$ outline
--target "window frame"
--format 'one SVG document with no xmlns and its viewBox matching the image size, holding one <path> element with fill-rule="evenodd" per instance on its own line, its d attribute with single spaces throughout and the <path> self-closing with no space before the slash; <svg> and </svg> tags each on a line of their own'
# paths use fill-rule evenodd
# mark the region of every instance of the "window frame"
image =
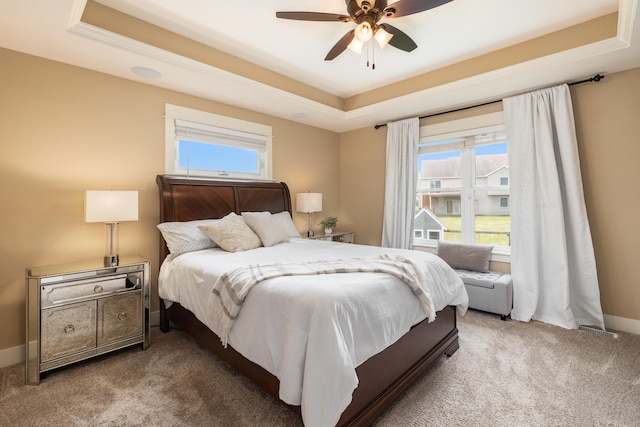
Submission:
<svg viewBox="0 0 640 427">
<path fill-rule="evenodd" d="M 473 135 L 478 135 L 505 131 L 504 114 L 500 112 L 486 114 L 424 126 L 420 126 L 420 145 L 419 154 L 423 154 L 447 151 L 460 151 L 461 162 L 468 163 L 471 174 L 462 177 L 461 187 L 468 187 L 475 186 L 475 166 L 473 150 L 466 148 L 473 148 L 484 144 L 465 145 L 463 138 Z M 474 229 L 474 215 L 470 215 L 468 211 L 474 212 L 473 206 L 469 206 L 461 196 L 460 205 L 461 203 L 462 229 L 469 228 Z M 492 261 L 510 262 L 510 246 L 494 246 L 492 254 Z M 438 241 L 431 239 L 414 239 L 414 247 L 437 248 Z M 446 150 L 443 150 L 443 145 L 431 145 L 424 148 L 424 144 L 434 143 L 449 140 L 460 140 L 446 144 Z"/>
<path fill-rule="evenodd" d="M 224 180 L 240 180 L 273 181 L 272 162 L 272 126 L 265 125 L 171 104 L 166 103 L 165 108 L 165 174 L 189 177 L 193 176 L 214 178 Z M 256 142 L 252 148 L 257 151 L 259 160 L 257 174 L 218 170 L 180 168 L 179 147 L 179 139 L 176 128 L 185 125 L 184 121 L 192 124 L 194 129 L 203 128 L 214 129 L 216 133 L 223 137 L 227 135 L 231 141 L 241 135 Z M 216 144 L 209 141 L 199 141 L 194 137 L 194 142 L 210 143 L 214 145 L 225 145 L 236 148 L 247 148 L 245 144 L 240 142 L 236 144 L 232 143 Z"/>
</svg>

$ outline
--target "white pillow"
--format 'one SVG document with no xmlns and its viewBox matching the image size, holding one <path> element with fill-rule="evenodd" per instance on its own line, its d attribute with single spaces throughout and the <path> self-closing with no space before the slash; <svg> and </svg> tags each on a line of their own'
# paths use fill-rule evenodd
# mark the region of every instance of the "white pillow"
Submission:
<svg viewBox="0 0 640 427">
<path fill-rule="evenodd" d="M 289 237 L 295 237 L 299 238 L 300 234 L 294 224 L 292 220 L 290 212 L 286 211 L 284 211 L 271 215 L 276 221 L 285 231 Z"/>
<path fill-rule="evenodd" d="M 230 252 L 237 252 L 257 248 L 261 246 L 260 238 L 255 234 L 242 218 L 234 214 L 235 215 L 229 215 L 214 223 L 206 225 L 199 226 L 200 230 L 208 237 L 224 250 Z"/>
<path fill-rule="evenodd" d="M 198 225 L 204 225 L 219 221 L 218 219 L 208 219 L 204 220 L 198 220 L 182 222 L 165 222 L 157 225 L 165 241 L 170 252 L 170 256 L 174 257 L 187 252 L 216 247 L 216 244 L 203 233 L 198 227 Z"/>
<path fill-rule="evenodd" d="M 272 216 L 270 212 L 243 212 L 242 215 L 247 225 L 257 234 L 261 241 L 263 246 L 269 247 L 279 243 L 289 242 L 289 237 L 284 229 Z"/>
</svg>

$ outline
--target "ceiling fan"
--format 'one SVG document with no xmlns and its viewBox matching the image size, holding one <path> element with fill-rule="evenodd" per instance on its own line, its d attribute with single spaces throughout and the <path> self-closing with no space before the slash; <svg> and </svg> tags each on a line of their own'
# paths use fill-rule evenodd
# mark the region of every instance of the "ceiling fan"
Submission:
<svg viewBox="0 0 640 427">
<path fill-rule="evenodd" d="M 345 0 L 347 8 L 348 15 L 343 15 L 330 13 L 294 11 L 282 12 L 276 12 L 276 18 L 309 21 L 351 22 L 357 24 L 356 28 L 349 31 L 338 41 L 328 53 L 324 60 L 333 60 L 347 48 L 360 53 L 364 44 L 373 37 L 382 48 L 388 44 L 401 50 L 409 52 L 415 49 L 417 45 L 409 36 L 399 29 L 391 25 L 378 22 L 383 18 L 395 18 L 419 13 L 445 4 L 453 0 L 400 0 L 387 6 L 387 0 Z"/>
</svg>

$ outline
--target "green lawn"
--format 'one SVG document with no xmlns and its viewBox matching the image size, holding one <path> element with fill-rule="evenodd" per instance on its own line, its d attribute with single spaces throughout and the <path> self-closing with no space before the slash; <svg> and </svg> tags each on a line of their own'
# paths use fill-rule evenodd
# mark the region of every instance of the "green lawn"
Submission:
<svg viewBox="0 0 640 427">
<path fill-rule="evenodd" d="M 510 246 L 510 240 L 509 236 L 510 230 L 510 216 L 475 216 L 475 224 L 476 234 L 475 239 L 476 243 L 484 244 Z M 444 239 L 450 241 L 461 241 L 461 216 L 439 216 L 440 221 L 443 222 L 449 231 L 444 231 Z"/>
</svg>

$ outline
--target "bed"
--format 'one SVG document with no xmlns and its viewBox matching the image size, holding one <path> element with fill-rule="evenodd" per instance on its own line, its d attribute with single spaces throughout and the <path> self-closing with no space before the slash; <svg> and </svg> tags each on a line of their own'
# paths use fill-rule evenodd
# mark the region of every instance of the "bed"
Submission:
<svg viewBox="0 0 640 427">
<path fill-rule="evenodd" d="M 446 304 L 435 313 L 431 322 L 426 318 L 416 323 L 392 343 L 354 366 L 356 386 L 345 407 L 335 418 L 338 426 L 368 426 L 443 355 L 450 356 L 459 348 L 456 321 L 457 312 L 466 311 L 466 293 L 461 283 L 462 293 L 455 289 L 456 296 L 451 298 L 452 304 Z M 297 414 L 301 415 L 306 425 L 317 424 L 313 411 L 299 404 L 290 404 L 291 398 L 281 399 L 284 386 L 275 374 L 272 366 L 255 362 L 255 356 L 246 350 L 237 333 L 234 344 L 234 330 L 244 327 L 240 315 L 230 332 L 228 346 L 211 328 L 208 320 L 187 298 L 165 290 L 163 283 L 187 281 L 173 274 L 185 265 L 221 251 L 219 248 L 207 248 L 178 256 L 171 255 L 166 241 L 161 233 L 160 259 L 164 260 L 159 280 L 160 304 L 160 330 L 168 332 L 172 323 L 179 327 Z M 289 190 L 285 183 L 263 182 L 237 182 L 173 177 L 159 174 L 157 182 L 160 193 L 160 223 L 181 223 L 222 218 L 232 213 L 263 212 L 291 215 L 291 202 Z M 292 239 L 289 243 L 272 246 L 289 253 L 296 253 L 312 244 L 336 245 L 356 251 L 358 246 L 367 254 L 380 249 L 372 247 L 331 242 L 313 242 L 307 239 Z M 278 301 L 258 302 L 258 296 L 266 286 L 254 287 L 243 308 L 242 314 L 250 312 L 249 303 L 258 308 L 270 307 Z M 314 390 L 314 396 L 332 393 L 324 390 Z M 322 246 L 326 253 L 333 253 L 334 246 Z M 357 273 L 364 278 L 373 273 Z M 357 277 L 348 273 L 337 276 Z M 293 280 L 290 276 L 276 280 Z M 313 382 L 308 380 L 305 385 Z"/>
</svg>

